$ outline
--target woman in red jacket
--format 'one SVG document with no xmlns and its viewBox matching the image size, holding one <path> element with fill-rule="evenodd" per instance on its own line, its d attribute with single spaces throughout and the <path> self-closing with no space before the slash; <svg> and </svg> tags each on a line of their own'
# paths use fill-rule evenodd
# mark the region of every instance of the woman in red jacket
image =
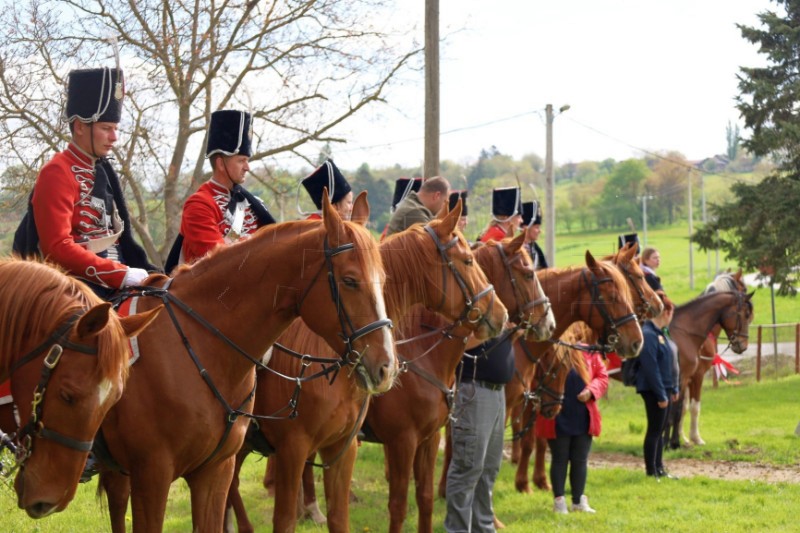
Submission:
<svg viewBox="0 0 800 533">
<path fill-rule="evenodd" d="M 565 385 L 564 400 L 561 412 L 555 419 L 537 418 L 535 428 L 536 435 L 547 439 L 551 454 L 550 479 L 554 496 L 554 512 L 564 514 L 568 513 L 565 491 L 568 464 L 572 499 L 571 511 L 596 512 L 589 505 L 584 490 L 586 484 L 588 459 L 593 437 L 599 436 L 601 429 L 601 415 L 596 401 L 606 393 L 608 386 L 608 374 L 599 353 L 570 350 L 572 366 Z"/>
</svg>

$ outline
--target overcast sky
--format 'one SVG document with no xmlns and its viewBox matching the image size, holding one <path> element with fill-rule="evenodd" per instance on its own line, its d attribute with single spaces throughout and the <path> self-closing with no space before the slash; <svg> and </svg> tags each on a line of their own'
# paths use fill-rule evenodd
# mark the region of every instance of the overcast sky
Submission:
<svg viewBox="0 0 800 533">
<path fill-rule="evenodd" d="M 557 164 L 611 158 L 618 160 L 643 156 L 642 151 L 678 150 L 691 160 L 726 152 L 726 126 L 729 121 L 741 124 L 733 99 L 738 94 L 736 75 L 740 66 L 759 66 L 765 63 L 754 47 L 743 39 L 735 24 L 757 25 L 756 13 L 778 7 L 767 0 L 494 0 L 440 0 L 441 63 L 441 158 L 463 163 L 474 161 L 482 148 L 495 147 L 517 158 L 530 152 L 545 156 L 544 106 L 549 103 L 557 109 L 566 104 L 572 107 L 554 120 L 554 158 Z M 342 168 L 354 169 L 365 162 L 374 168 L 401 165 L 419 165 L 423 156 L 424 114 L 424 74 L 405 75 L 405 83 L 388 94 L 390 106 L 383 106 L 370 117 L 353 122 L 338 132 L 351 139 L 347 146 L 334 147 L 334 159 Z M 423 42 L 424 0 L 398 0 L 419 42 Z"/>
</svg>

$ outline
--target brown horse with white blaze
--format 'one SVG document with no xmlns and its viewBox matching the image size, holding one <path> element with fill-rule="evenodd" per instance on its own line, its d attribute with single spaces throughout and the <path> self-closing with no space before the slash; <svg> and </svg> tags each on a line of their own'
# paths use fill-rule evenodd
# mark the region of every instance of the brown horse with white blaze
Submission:
<svg viewBox="0 0 800 533">
<path fill-rule="evenodd" d="M 420 312 L 401 322 L 397 327 L 398 355 L 405 372 L 400 375 L 398 385 L 386 394 L 374 399 L 367 414 L 366 425 L 370 439 L 383 444 L 386 460 L 389 491 L 390 531 L 397 532 L 402 530 L 407 511 L 408 486 L 413 473 L 418 511 L 418 531 L 432 531 L 435 465 L 441 429 L 448 419 L 455 390 L 456 368 L 464 352 L 464 344 L 468 331 L 450 327 L 447 321 L 433 314 Z M 475 250 L 477 261 L 495 287 L 499 299 L 508 308 L 510 317 L 519 327 L 519 334 L 537 339 L 548 339 L 555 326 L 552 313 L 532 268 L 532 261 L 522 247 L 524 236 L 480 247 Z"/>
<path fill-rule="evenodd" d="M 263 227 L 251 238 L 214 252 L 194 265 L 181 267 L 167 287 L 144 289 L 138 302 L 139 309 L 165 303 L 167 312 L 138 338 L 141 357 L 131 370 L 126 393 L 109 413 L 101 429 L 114 466 L 130 475 L 108 469 L 100 474 L 108 496 L 113 531 L 125 532 L 125 514 L 129 492 L 132 500 L 133 532 L 161 532 L 170 485 L 178 476 L 187 480 L 191 496 L 193 528 L 197 532 L 221 532 L 225 503 L 234 468 L 234 456 L 244 440 L 255 383 L 255 365 L 280 334 L 298 315 L 340 355 L 342 367 L 363 379 L 365 388 L 376 392 L 388 390 L 394 380 L 397 364 L 382 292 L 384 277 L 381 260 L 370 234 L 360 225 L 342 220 L 330 204 L 326 191 L 323 196 L 323 220 L 291 222 Z M 166 280 L 149 279 L 154 285 Z"/>
<path fill-rule="evenodd" d="M 158 315 L 160 307 L 144 315 L 121 319 L 85 285 L 46 263 L 10 259 L 0 261 L 0 383 L 11 377 L 11 391 L 19 409 L 21 429 L 16 442 L 3 434 L 3 445 L 15 451 L 15 464 L 0 465 L 11 470 L 18 469 L 15 484 L 19 507 L 33 518 L 41 518 L 65 509 L 73 498 L 95 434 L 107 412 L 121 396 L 128 374 L 128 336 L 137 334 Z M 13 416 L 3 421 L 4 430 L 10 432 L 16 429 L 12 403 L 4 407 Z"/>
<path fill-rule="evenodd" d="M 328 527 L 330 531 L 347 531 L 349 527 L 349 492 L 353 467 L 357 452 L 356 432 L 360 428 L 367 402 L 366 394 L 348 376 L 340 375 L 331 382 L 325 378 L 304 381 L 297 397 L 297 417 L 259 421 L 260 433 L 275 450 L 269 461 L 275 466 L 275 505 L 273 515 L 273 530 L 290 531 L 296 527 L 295 505 L 300 487 L 301 477 L 308 458 L 318 451 L 325 466 L 324 474 Z M 462 211 L 458 203 L 453 211 L 443 210 L 436 219 L 425 226 L 414 226 L 385 240 L 379 247 L 387 275 L 384 289 L 389 317 L 399 320 L 413 304 L 421 304 L 479 331 L 479 335 L 486 336 L 502 326 L 506 310 L 499 304 L 492 305 L 493 291 L 480 269 L 475 266 L 472 254 L 462 236 L 454 230 Z M 272 372 L 258 372 L 258 384 L 254 412 L 259 415 L 280 412 L 296 386 Z M 330 357 L 329 349 L 298 320 L 279 339 L 280 344 L 295 352 Z M 269 368 L 286 376 L 299 376 L 306 362 L 275 346 Z M 231 488 L 230 501 L 235 510 L 240 532 L 254 531 L 242 506 L 235 478 Z M 323 371 L 323 364 L 312 362 L 305 372 L 311 376 Z M 237 468 L 249 451 L 247 442 L 237 457 Z M 369 217 L 354 210 L 353 219 Z"/>
</svg>

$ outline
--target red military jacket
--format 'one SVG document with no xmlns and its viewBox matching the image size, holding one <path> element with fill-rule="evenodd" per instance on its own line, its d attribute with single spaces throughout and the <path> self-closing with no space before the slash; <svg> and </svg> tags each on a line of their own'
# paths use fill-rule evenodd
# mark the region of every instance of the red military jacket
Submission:
<svg viewBox="0 0 800 533">
<path fill-rule="evenodd" d="M 502 227 L 494 225 L 489 227 L 484 234 L 480 237 L 480 241 L 484 243 L 488 242 L 489 240 L 493 240 L 499 242 L 506 238 L 507 236 L 505 231 Z"/>
<path fill-rule="evenodd" d="M 182 248 L 182 258 L 184 262 L 191 263 L 204 256 L 219 244 L 229 244 L 237 239 L 226 239 L 230 231 L 234 216 L 227 210 L 231 197 L 230 190 L 211 179 L 204 184 L 189 197 L 184 205 L 180 232 L 184 238 Z M 244 236 L 253 233 L 259 226 L 258 218 L 250 206 L 245 209 L 244 221 L 239 236 Z"/>
<path fill-rule="evenodd" d="M 106 213 L 105 204 L 94 202 L 91 194 L 94 186 L 94 163 L 71 142 L 67 149 L 56 154 L 42 169 L 37 178 L 31 201 L 42 255 L 49 260 L 61 266 L 76 276 L 105 287 L 120 288 L 127 272 L 127 267 L 118 261 L 98 256 L 91 248 L 106 239 L 109 245 L 116 244 L 113 236 L 121 230 L 121 223 L 115 209 L 113 213 Z"/>
</svg>

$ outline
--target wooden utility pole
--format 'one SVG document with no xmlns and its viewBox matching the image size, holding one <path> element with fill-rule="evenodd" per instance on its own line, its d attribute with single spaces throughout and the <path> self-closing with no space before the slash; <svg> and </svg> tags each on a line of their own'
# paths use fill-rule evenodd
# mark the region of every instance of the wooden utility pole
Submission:
<svg viewBox="0 0 800 533">
<path fill-rule="evenodd" d="M 439 175 L 439 171 L 440 105 L 439 58 L 439 0 L 426 0 L 425 19 L 425 139 L 423 173 L 423 177 L 426 178 Z"/>
<path fill-rule="evenodd" d="M 688 187 L 688 216 L 689 238 L 689 277 L 690 289 L 694 290 L 694 275 L 693 252 L 693 244 L 692 240 L 693 230 L 693 216 L 692 183 L 692 171 L 690 170 L 687 175 Z"/>
<path fill-rule="evenodd" d="M 546 145 L 545 168 L 545 211 L 544 215 L 545 229 L 545 241 L 546 245 L 545 250 L 548 265 L 553 268 L 556 264 L 555 249 L 555 221 L 554 188 L 553 153 L 552 138 L 552 128 L 554 117 L 553 108 L 552 104 L 547 104 L 545 109 L 546 113 Z"/>
</svg>

